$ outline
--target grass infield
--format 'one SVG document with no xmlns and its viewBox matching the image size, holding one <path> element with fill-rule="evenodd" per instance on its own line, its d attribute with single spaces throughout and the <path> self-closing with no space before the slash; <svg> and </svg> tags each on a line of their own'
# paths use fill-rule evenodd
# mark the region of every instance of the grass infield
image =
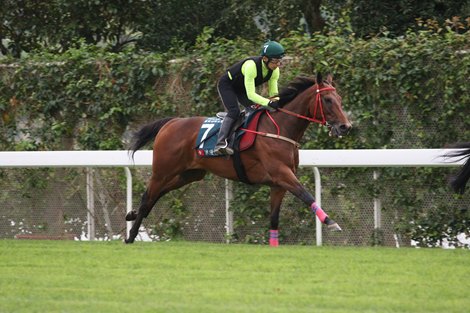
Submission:
<svg viewBox="0 0 470 313">
<path fill-rule="evenodd" d="M 275 247 L 235 244 L 231 245 L 188 242 L 142 243 L 128 245 L 118 242 L 29 241 L 13 240 L 0 240 L 0 312 L 219 312 L 401 312 L 468 312 L 470 305 L 470 251 L 433 249 L 345 247 L 284 246 Z"/>
</svg>

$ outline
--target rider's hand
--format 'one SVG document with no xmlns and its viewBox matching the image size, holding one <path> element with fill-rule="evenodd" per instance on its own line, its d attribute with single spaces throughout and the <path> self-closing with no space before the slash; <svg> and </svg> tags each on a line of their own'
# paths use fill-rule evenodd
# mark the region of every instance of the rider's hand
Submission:
<svg viewBox="0 0 470 313">
<path fill-rule="evenodd" d="M 280 105 L 279 106 L 279 101 L 275 100 L 270 100 L 268 104 L 268 106 L 275 109 L 279 109 Z"/>
</svg>

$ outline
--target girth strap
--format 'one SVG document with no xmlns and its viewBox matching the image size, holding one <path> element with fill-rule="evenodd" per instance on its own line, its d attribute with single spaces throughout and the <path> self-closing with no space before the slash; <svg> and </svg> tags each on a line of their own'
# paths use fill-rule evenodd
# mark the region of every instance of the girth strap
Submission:
<svg viewBox="0 0 470 313">
<path fill-rule="evenodd" d="M 239 143 L 242 137 L 238 137 L 234 145 L 234 153 L 232 156 L 233 165 L 238 177 L 241 182 L 251 185 L 252 184 L 249 180 L 246 174 L 246 171 L 241 159 L 241 155 L 239 149 Z"/>
</svg>

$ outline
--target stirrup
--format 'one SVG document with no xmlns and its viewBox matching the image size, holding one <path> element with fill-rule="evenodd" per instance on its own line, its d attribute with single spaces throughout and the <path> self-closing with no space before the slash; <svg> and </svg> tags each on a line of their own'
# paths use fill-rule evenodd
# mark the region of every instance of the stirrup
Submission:
<svg viewBox="0 0 470 313">
<path fill-rule="evenodd" d="M 225 145 L 221 146 L 216 146 L 214 149 L 214 154 L 221 155 L 233 155 L 234 152 L 233 149 L 228 146 L 228 142 L 229 141 L 225 140 Z"/>
<path fill-rule="evenodd" d="M 232 155 L 234 154 L 234 150 L 231 148 L 227 146 L 224 150 L 225 150 L 225 154 L 228 155 Z"/>
<path fill-rule="evenodd" d="M 233 155 L 234 153 L 233 149 L 232 149 L 228 147 L 225 148 L 221 147 L 222 148 L 214 149 L 214 154 L 221 156 L 226 155 Z"/>
</svg>

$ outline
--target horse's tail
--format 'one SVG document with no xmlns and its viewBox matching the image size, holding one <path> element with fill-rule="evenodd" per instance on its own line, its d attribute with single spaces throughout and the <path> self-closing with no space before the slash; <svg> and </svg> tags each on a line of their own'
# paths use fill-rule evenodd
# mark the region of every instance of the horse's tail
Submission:
<svg viewBox="0 0 470 313">
<path fill-rule="evenodd" d="M 454 145 L 453 148 L 461 148 L 464 150 L 452 153 L 451 153 L 446 156 L 451 157 L 461 157 L 457 160 L 467 159 L 456 175 L 452 176 L 450 181 L 450 185 L 455 192 L 462 194 L 464 193 L 466 185 L 470 177 L 470 142 L 466 142 L 468 143 L 463 143 Z"/>
<path fill-rule="evenodd" d="M 132 143 L 129 149 L 133 160 L 135 152 L 145 145 L 150 141 L 154 139 L 162 127 L 168 122 L 174 118 L 169 116 L 168 118 L 164 118 L 148 124 L 143 126 L 140 130 L 135 133 L 132 138 Z"/>
</svg>

